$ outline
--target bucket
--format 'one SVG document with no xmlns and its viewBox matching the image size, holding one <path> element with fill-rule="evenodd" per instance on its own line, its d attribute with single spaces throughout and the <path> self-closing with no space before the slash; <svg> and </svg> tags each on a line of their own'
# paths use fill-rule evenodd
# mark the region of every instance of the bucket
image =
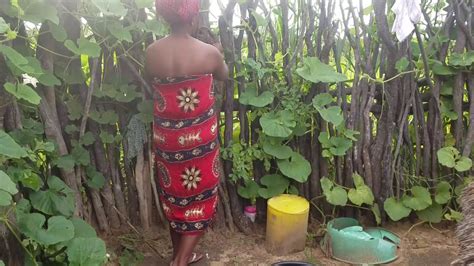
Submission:
<svg viewBox="0 0 474 266">
<path fill-rule="evenodd" d="M 266 237 L 266 248 L 269 253 L 279 256 L 301 251 L 305 250 L 307 233 L 309 209 L 309 202 L 304 198 L 294 195 L 283 194 L 268 200 Z"/>
</svg>

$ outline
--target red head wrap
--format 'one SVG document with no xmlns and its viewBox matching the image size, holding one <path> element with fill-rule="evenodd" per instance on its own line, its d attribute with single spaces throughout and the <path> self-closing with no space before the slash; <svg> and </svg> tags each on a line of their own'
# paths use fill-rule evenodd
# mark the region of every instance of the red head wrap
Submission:
<svg viewBox="0 0 474 266">
<path fill-rule="evenodd" d="M 199 14 L 200 4 L 200 0 L 155 0 L 156 9 L 159 14 L 170 24 L 177 23 L 186 23 L 191 22 L 193 18 Z"/>
</svg>

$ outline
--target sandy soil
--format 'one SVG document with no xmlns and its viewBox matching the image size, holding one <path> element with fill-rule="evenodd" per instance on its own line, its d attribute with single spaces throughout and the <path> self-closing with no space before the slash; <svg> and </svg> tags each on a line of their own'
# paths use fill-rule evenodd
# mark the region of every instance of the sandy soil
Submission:
<svg viewBox="0 0 474 266">
<path fill-rule="evenodd" d="M 265 249 L 265 232 L 262 226 L 254 236 L 246 236 L 240 233 L 220 232 L 212 231 L 207 234 L 201 242 L 197 250 L 208 256 L 195 266 L 230 265 L 270 265 L 277 262 L 293 260 L 309 262 L 315 265 L 345 265 L 345 264 L 325 257 L 319 247 L 317 239 L 309 239 L 305 251 L 283 257 L 272 256 Z M 387 226 L 387 228 L 401 236 L 402 242 L 399 252 L 399 258 L 390 265 L 411 265 L 415 266 L 432 265 L 449 265 L 455 258 L 457 251 L 457 245 L 452 227 L 434 229 L 427 225 L 417 226 L 408 233 L 411 224 L 397 224 L 398 226 Z M 169 259 L 171 255 L 171 249 L 169 237 L 163 229 L 157 229 L 140 236 L 133 234 L 127 234 L 117 238 L 107 240 L 112 258 L 116 256 L 124 246 L 139 251 L 144 255 L 144 259 L 140 265 L 169 265 Z M 108 265 L 118 265 L 118 263 L 111 263 Z M 152 251 L 151 246 L 157 251 Z"/>
</svg>

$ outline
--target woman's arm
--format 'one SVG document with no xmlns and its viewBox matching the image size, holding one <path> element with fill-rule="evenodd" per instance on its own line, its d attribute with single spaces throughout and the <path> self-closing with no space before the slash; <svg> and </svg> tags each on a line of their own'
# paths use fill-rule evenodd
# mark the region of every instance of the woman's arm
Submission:
<svg viewBox="0 0 474 266">
<path fill-rule="evenodd" d="M 213 45 L 214 47 L 214 51 L 213 56 L 215 64 L 215 67 L 213 75 L 217 80 L 226 81 L 229 77 L 229 72 L 228 67 L 224 60 L 224 56 L 222 52 L 222 46 L 218 43 Z"/>
</svg>

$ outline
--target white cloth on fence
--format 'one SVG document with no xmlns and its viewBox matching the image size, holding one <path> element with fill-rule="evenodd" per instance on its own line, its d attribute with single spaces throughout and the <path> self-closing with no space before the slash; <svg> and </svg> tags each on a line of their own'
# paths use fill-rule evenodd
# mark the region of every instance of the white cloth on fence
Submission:
<svg viewBox="0 0 474 266">
<path fill-rule="evenodd" d="M 413 31 L 415 29 L 414 24 L 418 23 L 421 19 L 422 13 L 420 5 L 420 0 L 396 0 L 395 4 L 393 5 L 392 10 L 395 13 L 396 17 L 393 25 L 392 32 L 396 33 L 397 39 L 401 42 L 407 38 Z"/>
</svg>

